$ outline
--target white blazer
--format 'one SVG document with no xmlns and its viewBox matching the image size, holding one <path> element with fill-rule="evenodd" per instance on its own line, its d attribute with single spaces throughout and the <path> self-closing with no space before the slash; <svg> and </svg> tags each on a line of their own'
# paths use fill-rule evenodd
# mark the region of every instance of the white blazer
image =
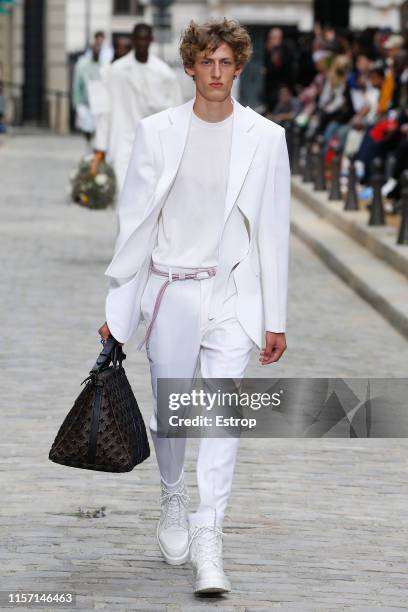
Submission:
<svg viewBox="0 0 408 612">
<path fill-rule="evenodd" d="M 120 189 L 123 185 L 132 147 L 135 128 L 139 120 L 152 114 L 182 103 L 182 93 L 175 73 L 164 61 L 150 53 L 146 64 L 136 61 L 134 49 L 121 58 L 103 68 L 101 72 L 101 81 L 91 82 L 89 86 L 89 94 L 91 109 L 96 118 L 96 131 L 93 144 L 95 149 L 106 151 L 113 164 Z"/>
<path fill-rule="evenodd" d="M 260 115 L 232 98 L 234 110 L 229 177 L 226 196 L 224 223 L 219 252 L 219 259 L 210 306 L 209 318 L 214 318 L 222 306 L 231 273 L 237 288 L 237 316 L 243 327 L 259 348 L 263 347 L 265 331 L 284 332 L 286 328 L 290 217 L 290 170 L 284 128 Z M 120 342 L 127 342 L 139 326 L 141 318 L 140 303 L 147 281 L 152 250 L 156 243 L 158 231 L 158 217 L 177 172 L 185 146 L 194 98 L 186 103 L 149 116 L 140 121 L 137 127 L 130 160 L 118 206 L 119 229 L 112 260 L 105 272 L 110 278 L 110 286 L 106 301 L 106 320 L 112 334 Z"/>
</svg>

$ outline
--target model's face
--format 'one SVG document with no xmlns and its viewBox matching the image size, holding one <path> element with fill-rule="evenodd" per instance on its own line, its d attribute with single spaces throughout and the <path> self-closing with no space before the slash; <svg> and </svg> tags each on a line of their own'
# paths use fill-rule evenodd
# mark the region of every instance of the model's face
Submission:
<svg viewBox="0 0 408 612">
<path fill-rule="evenodd" d="M 100 49 L 103 45 L 105 38 L 104 36 L 96 36 L 94 40 L 94 47 Z"/>
<path fill-rule="evenodd" d="M 137 54 L 143 55 L 147 54 L 150 45 L 152 41 L 151 35 L 150 35 L 149 31 L 143 29 L 133 36 L 132 40 L 133 44 L 133 48 L 134 48 Z"/>
<path fill-rule="evenodd" d="M 127 39 L 123 37 L 118 39 L 115 46 L 115 54 L 117 58 L 123 57 L 125 54 L 129 53 L 131 49 L 131 45 L 128 39 Z"/>
<path fill-rule="evenodd" d="M 99 37 L 95 37 L 92 47 L 93 54 L 95 58 L 98 58 L 104 41 L 104 37 L 98 36 Z"/>
<path fill-rule="evenodd" d="M 204 52 L 197 54 L 193 67 L 185 69 L 188 75 L 195 77 L 196 88 L 201 95 L 209 101 L 222 101 L 229 97 L 231 92 L 234 76 L 238 76 L 242 71 L 244 67 L 237 67 L 231 47 L 224 42 L 211 54 L 205 56 Z"/>
</svg>

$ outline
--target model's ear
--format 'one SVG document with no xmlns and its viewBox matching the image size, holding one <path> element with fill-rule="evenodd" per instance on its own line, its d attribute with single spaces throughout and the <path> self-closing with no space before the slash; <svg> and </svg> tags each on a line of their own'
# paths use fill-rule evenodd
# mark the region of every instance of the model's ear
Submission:
<svg viewBox="0 0 408 612">
<path fill-rule="evenodd" d="M 234 73 L 235 76 L 239 76 L 242 72 L 245 66 L 243 65 L 237 67 Z"/>
<path fill-rule="evenodd" d="M 184 66 L 184 70 L 187 75 L 192 77 L 195 76 L 195 72 L 194 68 L 190 67 Z"/>
</svg>

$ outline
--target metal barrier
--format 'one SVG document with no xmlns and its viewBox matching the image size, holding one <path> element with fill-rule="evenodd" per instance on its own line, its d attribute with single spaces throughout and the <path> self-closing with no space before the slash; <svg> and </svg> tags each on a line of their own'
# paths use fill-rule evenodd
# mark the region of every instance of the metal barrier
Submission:
<svg viewBox="0 0 408 612">
<path fill-rule="evenodd" d="M 4 96 L 6 104 L 5 113 L 5 119 L 9 123 L 14 126 L 22 125 L 22 86 L 18 84 L 5 81 L 1 81 L 0 83 L 3 96 Z M 10 109 L 10 103 L 11 105 L 11 112 Z"/>
<path fill-rule="evenodd" d="M 69 129 L 69 115 L 70 93 L 60 90 L 47 88 L 42 91 L 42 105 L 40 115 L 34 120 L 30 119 L 28 123 L 32 124 L 59 132 Z M 20 126 L 24 125 L 23 109 L 24 85 L 7 81 L 1 81 L 0 85 L 2 86 L 4 96 L 6 100 L 6 118 L 12 126 Z M 66 111 L 66 121 L 64 118 L 64 111 Z"/>
<path fill-rule="evenodd" d="M 343 152 L 340 147 L 335 148 L 334 155 L 331 165 L 331 175 L 329 185 L 326 184 L 324 145 L 322 135 L 314 135 L 299 127 L 293 121 L 284 123 L 287 140 L 292 174 L 301 176 L 304 183 L 311 183 L 314 190 L 319 192 L 328 190 L 328 201 L 344 201 L 344 211 L 354 211 L 359 209 L 359 203 L 357 191 L 357 180 L 354 155 L 349 157 L 349 168 L 346 193 L 343 197 L 340 187 L 341 163 Z M 373 196 L 367 223 L 374 226 L 386 224 L 386 214 L 384 210 L 383 198 L 381 189 L 386 179 L 392 171 L 394 160 L 386 158 L 384 173 L 384 164 L 382 159 L 376 158 L 371 165 L 371 178 L 370 183 L 373 189 Z M 401 174 L 401 199 L 394 208 L 395 214 L 400 214 L 401 218 L 396 243 L 400 245 L 408 245 L 408 169 Z"/>
</svg>

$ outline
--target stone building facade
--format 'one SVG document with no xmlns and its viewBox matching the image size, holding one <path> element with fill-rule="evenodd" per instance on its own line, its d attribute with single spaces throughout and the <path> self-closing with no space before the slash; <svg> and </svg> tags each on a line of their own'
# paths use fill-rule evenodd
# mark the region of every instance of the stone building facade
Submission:
<svg viewBox="0 0 408 612">
<path fill-rule="evenodd" d="M 60 131 L 68 130 L 70 121 L 69 94 L 73 62 L 84 49 L 96 30 L 104 30 L 111 42 L 116 36 L 129 34 L 135 23 L 142 21 L 154 24 L 154 10 L 149 0 L 34 0 L 14 0 L 10 15 L 0 14 L 0 77 L 6 85 L 9 113 L 19 116 L 26 122 L 45 118 L 52 127 Z M 368 27 L 387 26 L 397 31 L 408 27 L 408 0 L 343 0 L 336 2 L 329 0 L 176 0 L 170 8 L 172 28 L 169 41 L 162 44 L 155 43 L 152 51 L 160 55 L 177 70 L 186 98 L 192 93 L 192 83 L 184 74 L 179 61 L 177 49 L 180 33 L 190 19 L 203 20 L 209 17 L 225 16 L 237 19 L 249 28 L 258 48 L 263 42 L 267 29 L 273 25 L 280 25 L 288 32 L 306 32 L 311 30 L 315 16 L 360 30 Z"/>
</svg>

